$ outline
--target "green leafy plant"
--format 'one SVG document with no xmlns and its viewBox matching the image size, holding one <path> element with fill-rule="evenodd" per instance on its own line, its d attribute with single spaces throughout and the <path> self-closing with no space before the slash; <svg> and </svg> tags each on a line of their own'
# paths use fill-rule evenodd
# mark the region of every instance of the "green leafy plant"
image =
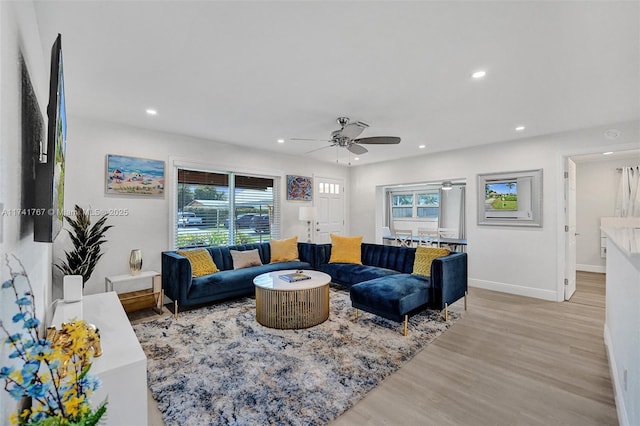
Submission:
<svg viewBox="0 0 640 426">
<path fill-rule="evenodd" d="M 113 227 L 112 225 L 106 225 L 108 215 L 104 215 L 92 225 L 89 211 L 85 211 L 77 205 L 75 205 L 75 216 L 65 216 L 64 218 L 71 227 L 71 230 L 67 230 L 73 243 L 74 249 L 71 251 L 65 251 L 66 259 L 60 263 L 55 265 L 57 269 L 66 275 L 83 275 L 83 286 L 90 278 L 99 260 L 103 254 L 101 245 L 108 241 L 104 236 L 107 230 Z"/>
</svg>

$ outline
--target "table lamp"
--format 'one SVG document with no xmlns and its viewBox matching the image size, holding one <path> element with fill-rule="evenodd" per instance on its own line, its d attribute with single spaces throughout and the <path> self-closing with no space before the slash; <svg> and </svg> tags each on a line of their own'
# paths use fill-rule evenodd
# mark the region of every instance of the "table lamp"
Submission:
<svg viewBox="0 0 640 426">
<path fill-rule="evenodd" d="M 299 209 L 299 220 L 307 222 L 307 242 L 311 242 L 311 221 L 314 221 L 316 211 L 315 207 L 311 206 L 301 206 Z"/>
</svg>

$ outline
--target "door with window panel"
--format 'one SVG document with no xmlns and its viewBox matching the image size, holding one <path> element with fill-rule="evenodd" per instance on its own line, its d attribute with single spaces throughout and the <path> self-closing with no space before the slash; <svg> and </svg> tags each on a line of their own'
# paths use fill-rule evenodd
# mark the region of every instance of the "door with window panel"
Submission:
<svg viewBox="0 0 640 426">
<path fill-rule="evenodd" d="M 342 180 L 327 178 L 316 178 L 316 210 L 315 237 L 314 241 L 319 244 L 331 242 L 330 234 L 337 234 L 344 235 L 345 230 L 344 209 L 345 204 L 344 195 L 344 186 Z"/>
</svg>

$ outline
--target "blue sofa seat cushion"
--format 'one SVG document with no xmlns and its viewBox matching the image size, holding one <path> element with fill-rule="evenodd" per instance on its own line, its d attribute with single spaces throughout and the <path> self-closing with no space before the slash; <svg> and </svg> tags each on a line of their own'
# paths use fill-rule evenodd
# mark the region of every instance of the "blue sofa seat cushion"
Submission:
<svg viewBox="0 0 640 426">
<path fill-rule="evenodd" d="M 428 305 L 430 294 L 430 278 L 408 274 L 396 274 L 389 276 L 378 278 L 353 285 L 350 289 L 350 295 L 352 306 L 394 321 L 403 321 L 403 316 Z"/>
<path fill-rule="evenodd" d="M 311 269 L 311 265 L 307 262 L 295 261 L 286 262 L 249 267 L 236 270 L 226 270 L 207 275 L 201 277 L 193 278 L 189 292 L 189 298 L 196 299 L 206 298 L 206 297 L 217 294 L 228 294 L 231 296 L 244 293 L 251 292 L 254 287 L 253 279 L 261 274 L 284 269 Z"/>
<path fill-rule="evenodd" d="M 400 273 L 394 270 L 373 266 L 348 263 L 325 263 L 319 265 L 318 269 L 322 272 L 329 274 L 332 278 L 332 282 L 342 285 L 348 286 L 365 281 Z"/>
</svg>

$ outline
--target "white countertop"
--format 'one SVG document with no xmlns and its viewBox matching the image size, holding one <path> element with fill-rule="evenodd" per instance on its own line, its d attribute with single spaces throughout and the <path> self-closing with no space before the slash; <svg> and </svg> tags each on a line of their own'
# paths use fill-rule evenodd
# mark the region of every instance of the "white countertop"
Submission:
<svg viewBox="0 0 640 426">
<path fill-rule="evenodd" d="M 621 227 L 617 228 L 605 227 L 602 229 L 607 237 L 612 242 L 628 256 L 640 256 L 640 227 Z"/>
</svg>

